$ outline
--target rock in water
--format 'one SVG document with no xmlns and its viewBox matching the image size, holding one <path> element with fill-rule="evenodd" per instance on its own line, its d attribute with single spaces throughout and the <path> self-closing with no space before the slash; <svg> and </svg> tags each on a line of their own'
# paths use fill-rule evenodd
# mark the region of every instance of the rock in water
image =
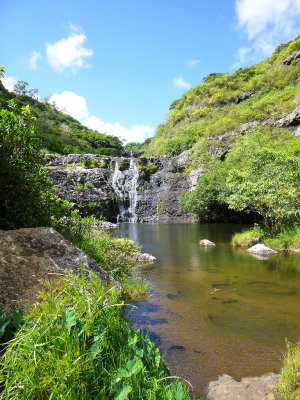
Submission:
<svg viewBox="0 0 300 400">
<path fill-rule="evenodd" d="M 147 253 L 142 253 L 136 252 L 132 254 L 132 259 L 134 262 L 149 263 L 154 263 L 156 260 L 157 259 L 153 256 Z"/>
<path fill-rule="evenodd" d="M 81 269 L 80 264 L 86 269 L 91 271 L 97 275 L 106 283 L 119 285 L 114 278 L 100 267 L 97 262 L 66 240 L 56 231 L 52 228 L 24 228 L 19 230 L 7 231 L 0 230 L 0 308 L 26 308 L 26 305 L 30 306 L 34 300 L 37 293 L 42 288 L 44 283 L 53 279 L 54 274 L 63 274 L 69 269 L 79 274 Z"/>
<path fill-rule="evenodd" d="M 277 252 L 274 250 L 265 246 L 264 244 L 260 243 L 257 244 L 248 249 L 247 248 L 247 252 L 255 254 L 268 256 L 276 254 Z"/>
<path fill-rule="evenodd" d="M 199 244 L 202 246 L 215 246 L 215 243 L 212 242 L 207 239 L 202 239 L 204 240 L 199 241 Z"/>
<path fill-rule="evenodd" d="M 210 382 L 208 386 L 207 399 L 210 400 L 275 400 L 275 396 L 272 392 L 280 376 L 272 373 L 260 377 L 244 378 L 240 381 L 236 381 L 230 376 L 225 374 L 218 377 L 218 380 Z"/>
</svg>

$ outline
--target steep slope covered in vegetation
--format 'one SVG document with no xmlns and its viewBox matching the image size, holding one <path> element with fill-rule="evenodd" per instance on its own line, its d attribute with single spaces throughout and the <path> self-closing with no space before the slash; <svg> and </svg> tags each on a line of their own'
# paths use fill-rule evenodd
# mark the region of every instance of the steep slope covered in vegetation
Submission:
<svg viewBox="0 0 300 400">
<path fill-rule="evenodd" d="M 177 155 L 186 150 L 192 149 L 189 153 L 195 161 L 201 161 L 203 151 L 207 150 L 207 143 L 203 139 L 217 136 L 236 130 L 244 124 L 252 122 L 271 124 L 294 110 L 300 103 L 300 84 L 299 80 L 300 66 L 299 52 L 300 48 L 300 38 L 298 37 L 295 41 L 279 46 L 271 57 L 265 61 L 247 68 L 241 69 L 232 74 L 224 73 L 213 73 L 204 78 L 204 83 L 193 88 L 171 104 L 167 122 L 159 125 L 156 136 L 144 146 L 147 155 Z M 295 59 L 286 59 L 292 54 Z"/>
<path fill-rule="evenodd" d="M 19 107 L 29 105 L 32 112 L 36 119 L 36 123 L 35 132 L 40 141 L 40 147 L 46 152 L 52 152 L 61 154 L 76 153 L 85 153 L 100 154 L 112 156 L 117 156 L 122 154 L 123 148 L 121 140 L 115 136 L 108 135 L 91 130 L 84 126 L 78 121 L 70 116 L 58 110 L 54 105 L 47 102 L 40 101 L 29 95 L 34 91 L 26 91 L 26 85 L 22 92 L 27 94 L 17 94 L 9 91 L 5 88 L 0 79 L 0 104 L 1 108 L 8 108 L 8 100 L 14 100 Z"/>
</svg>

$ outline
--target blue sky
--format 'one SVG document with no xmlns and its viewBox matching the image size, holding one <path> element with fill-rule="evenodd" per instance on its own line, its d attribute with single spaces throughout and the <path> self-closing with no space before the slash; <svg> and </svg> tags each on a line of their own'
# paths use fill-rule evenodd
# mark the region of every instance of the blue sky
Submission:
<svg viewBox="0 0 300 400">
<path fill-rule="evenodd" d="M 142 141 L 153 135 L 158 124 L 164 121 L 172 101 L 180 97 L 188 89 L 201 83 L 203 78 L 212 72 L 232 72 L 238 68 L 253 64 L 269 56 L 277 45 L 292 39 L 300 33 L 300 0 L 159 0 L 80 0 L 0 0 L 1 5 L 0 22 L 0 65 L 4 66 L 6 76 L 3 83 L 10 89 L 15 80 L 23 80 L 29 83 L 29 88 L 37 88 L 41 97 L 50 96 L 57 106 L 93 129 L 119 136 L 128 141 Z"/>
</svg>

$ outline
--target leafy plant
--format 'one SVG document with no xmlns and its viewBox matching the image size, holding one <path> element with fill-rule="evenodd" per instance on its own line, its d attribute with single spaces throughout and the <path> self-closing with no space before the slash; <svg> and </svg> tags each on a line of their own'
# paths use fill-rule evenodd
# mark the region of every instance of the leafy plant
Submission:
<svg viewBox="0 0 300 400">
<path fill-rule="evenodd" d="M 1 310 L 1 307 L 0 310 L 0 350 L 1 348 L 1 344 L 6 342 L 12 339 L 15 333 L 16 333 L 23 323 L 23 314 L 21 309 L 17 311 L 15 310 Z"/>
<path fill-rule="evenodd" d="M 35 398 L 44 399 L 55 398 L 72 399 L 112 399 L 125 400 L 128 396 L 133 399 L 188 399 L 188 388 L 176 379 L 169 377 L 169 369 L 153 343 L 138 331 L 128 328 L 128 320 L 120 315 L 124 305 L 113 288 L 104 288 L 100 279 L 92 275 L 89 280 L 83 277 L 69 275 L 61 278 L 60 283 L 42 292 L 40 296 L 42 301 L 29 314 L 22 329 L 8 345 L 0 365 L 0 385 L 3 389 L 0 399 L 14 398 L 31 399 Z"/>
<path fill-rule="evenodd" d="M 46 170 L 44 169 L 38 148 L 38 143 L 35 134 L 35 120 L 28 106 L 19 109 L 14 102 L 10 101 L 9 104 L 10 110 L 0 109 L 0 227 L 3 229 L 11 229 L 23 227 L 30 227 L 50 224 L 52 212 L 58 211 L 59 205 L 50 190 L 51 186 L 47 178 Z"/>
</svg>

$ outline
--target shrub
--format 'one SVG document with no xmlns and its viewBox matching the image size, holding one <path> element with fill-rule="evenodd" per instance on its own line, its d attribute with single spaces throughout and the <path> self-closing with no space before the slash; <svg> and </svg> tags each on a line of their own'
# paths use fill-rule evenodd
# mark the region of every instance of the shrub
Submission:
<svg viewBox="0 0 300 400">
<path fill-rule="evenodd" d="M 34 129 L 35 123 L 35 119 L 31 113 L 28 106 L 19 109 L 11 100 L 9 103 L 10 110 L 0 109 L 0 227 L 3 229 L 12 229 L 24 227 L 31 227 L 44 225 L 49 226 L 52 214 L 58 206 L 54 197 L 50 191 L 50 183 L 47 178 L 45 169 L 42 164 Z"/>
</svg>

